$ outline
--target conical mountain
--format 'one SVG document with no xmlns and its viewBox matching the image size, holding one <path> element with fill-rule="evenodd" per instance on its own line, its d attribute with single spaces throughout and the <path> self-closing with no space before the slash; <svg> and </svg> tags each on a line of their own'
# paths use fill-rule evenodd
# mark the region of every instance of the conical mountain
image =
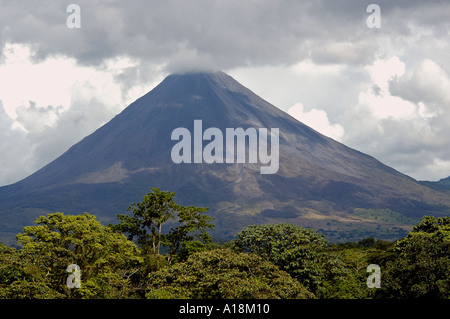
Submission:
<svg viewBox="0 0 450 319">
<path fill-rule="evenodd" d="M 151 91 L 137 100 L 110 121 L 72 147 L 59 157 L 35 173 L 17 183 L 0 188 L 0 231 L 12 233 L 31 223 L 38 215 L 54 211 L 69 213 L 91 212 L 106 222 L 115 222 L 116 214 L 123 213 L 130 204 L 141 200 L 151 186 L 176 192 L 176 199 L 178 203 L 210 207 L 209 213 L 216 218 L 216 233 L 222 236 L 234 234 L 247 224 L 285 221 L 306 226 L 320 228 L 324 231 L 343 230 L 365 229 L 378 225 L 380 221 L 367 216 L 367 212 L 379 212 L 388 219 L 386 229 L 407 227 L 408 221 L 426 214 L 444 214 L 450 204 L 450 200 L 447 194 L 429 188 L 385 165 L 375 159 L 320 134 L 264 100 L 223 72 L 172 74 Z M 171 155 L 174 147 L 180 140 L 172 139 L 172 132 L 178 128 L 185 128 L 192 136 L 191 150 L 202 150 L 210 141 L 200 135 L 200 145 L 195 146 L 195 121 L 201 121 L 202 132 L 211 127 L 223 133 L 225 155 L 226 128 L 255 128 L 257 134 L 262 127 L 269 132 L 279 131 L 279 167 L 275 174 L 261 174 L 262 163 L 250 163 L 248 153 L 245 163 L 218 163 L 194 162 L 195 155 L 190 156 L 191 163 L 175 163 Z M 270 150 L 273 141 L 268 137 L 266 147 Z"/>
</svg>

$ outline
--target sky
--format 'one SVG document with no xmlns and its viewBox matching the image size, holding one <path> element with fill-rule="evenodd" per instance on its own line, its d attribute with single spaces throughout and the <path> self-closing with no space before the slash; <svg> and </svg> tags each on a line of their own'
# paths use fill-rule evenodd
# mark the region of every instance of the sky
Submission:
<svg viewBox="0 0 450 319">
<path fill-rule="evenodd" d="M 309 0 L 210 0 L 118 1 L 114 0 L 80 1 L 42 0 L 38 1 L 0 0 L 0 186 L 14 183 L 41 168 L 108 121 L 135 100 L 153 88 L 169 74 L 190 71 L 222 70 L 263 98 L 321 133 L 373 157 L 403 173 L 419 180 L 437 180 L 450 176 L 450 1 L 336 0 L 331 1 Z"/>
</svg>

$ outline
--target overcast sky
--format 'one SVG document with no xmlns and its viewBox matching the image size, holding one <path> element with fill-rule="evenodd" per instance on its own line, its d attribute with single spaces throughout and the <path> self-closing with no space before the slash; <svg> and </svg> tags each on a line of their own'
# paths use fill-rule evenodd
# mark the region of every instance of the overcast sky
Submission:
<svg viewBox="0 0 450 319">
<path fill-rule="evenodd" d="M 32 173 L 60 155 L 72 145 L 105 123 L 136 99 L 150 90 L 170 73 L 191 70 L 223 70 L 266 100 L 322 133 L 352 147 L 375 157 L 384 163 L 418 180 L 438 180 L 450 175 L 450 1 L 378 1 L 344 0 L 322 1 L 277 0 L 129 1 L 70 1 L 52 0 L 40 1 L 0 0 L 0 186 L 13 183 Z M 376 19 L 376 11 L 366 9 L 371 2 L 380 5 L 380 20 Z M 73 3 L 80 8 L 79 20 L 76 9 L 68 6 Z M 379 20 L 380 27 L 368 28 Z"/>
</svg>

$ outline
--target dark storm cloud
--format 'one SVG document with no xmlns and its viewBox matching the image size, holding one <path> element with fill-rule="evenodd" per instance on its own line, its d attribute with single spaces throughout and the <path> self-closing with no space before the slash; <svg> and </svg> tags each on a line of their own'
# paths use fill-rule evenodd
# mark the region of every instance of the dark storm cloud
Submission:
<svg viewBox="0 0 450 319">
<path fill-rule="evenodd" d="M 262 65 L 291 64 L 310 56 L 319 63 L 337 63 L 362 64 L 376 53 L 374 45 L 374 33 L 364 25 L 367 17 L 366 8 L 370 1 L 159 1 L 76 1 L 81 9 L 81 29 L 69 29 L 66 25 L 68 1 L 55 1 L 41 2 L 19 1 L 4 1 L 0 15 L 3 42 L 7 41 L 33 44 L 37 50 L 36 57 L 40 58 L 59 53 L 74 57 L 82 64 L 99 64 L 102 60 L 119 55 L 127 55 L 152 64 L 168 63 L 181 64 L 185 56 L 187 64 L 204 62 L 225 69 L 244 66 Z M 443 9 L 449 9 L 442 1 L 377 1 L 382 9 L 383 29 L 406 34 L 414 31 L 412 27 L 416 22 L 426 24 L 438 31 L 441 23 L 447 24 L 448 18 Z"/>
</svg>

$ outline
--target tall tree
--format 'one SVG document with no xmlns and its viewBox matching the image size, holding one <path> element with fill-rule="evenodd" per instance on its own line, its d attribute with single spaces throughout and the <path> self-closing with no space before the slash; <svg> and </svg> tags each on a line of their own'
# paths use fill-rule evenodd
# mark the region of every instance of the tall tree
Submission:
<svg viewBox="0 0 450 319">
<path fill-rule="evenodd" d="M 214 225 L 209 222 L 213 219 L 209 216 L 204 214 L 207 210 L 206 208 L 191 206 L 186 207 L 182 206 L 179 206 L 177 212 L 177 217 L 178 221 L 177 226 L 171 229 L 165 237 L 166 243 L 169 247 L 169 259 L 174 257 L 179 260 L 185 260 L 188 255 L 203 249 L 204 245 L 211 242 L 212 238 L 207 232 L 207 229 L 213 229 Z"/>
<path fill-rule="evenodd" d="M 160 250 L 162 238 L 162 225 L 169 220 L 174 218 L 175 212 L 179 207 L 173 200 L 175 192 L 162 191 L 158 188 L 151 188 L 151 192 L 144 196 L 142 202 L 132 204 L 127 210 L 132 212 L 133 216 L 118 214 L 117 217 L 121 223 L 114 225 L 113 228 L 128 234 L 128 238 L 132 240 L 136 237 L 138 245 L 147 253 L 151 251 L 156 255 L 160 255 Z"/>
<path fill-rule="evenodd" d="M 162 191 L 158 188 L 151 188 L 151 192 L 144 196 L 142 202 L 133 204 L 127 209 L 132 212 L 132 216 L 119 214 L 118 216 L 120 223 L 111 227 L 127 234 L 130 240 L 136 239 L 138 244 L 147 254 L 152 253 L 159 256 L 161 245 L 169 246 L 169 259 L 177 255 L 184 257 L 190 253 L 198 250 L 207 242 L 212 238 L 207 234 L 206 229 L 211 229 L 215 227 L 210 222 L 212 217 L 205 215 L 208 208 L 197 207 L 193 206 L 183 206 L 176 204 L 174 200 L 175 192 Z M 167 234 L 162 234 L 162 225 L 171 220 L 174 220 L 176 227 L 172 228 Z"/>
</svg>

